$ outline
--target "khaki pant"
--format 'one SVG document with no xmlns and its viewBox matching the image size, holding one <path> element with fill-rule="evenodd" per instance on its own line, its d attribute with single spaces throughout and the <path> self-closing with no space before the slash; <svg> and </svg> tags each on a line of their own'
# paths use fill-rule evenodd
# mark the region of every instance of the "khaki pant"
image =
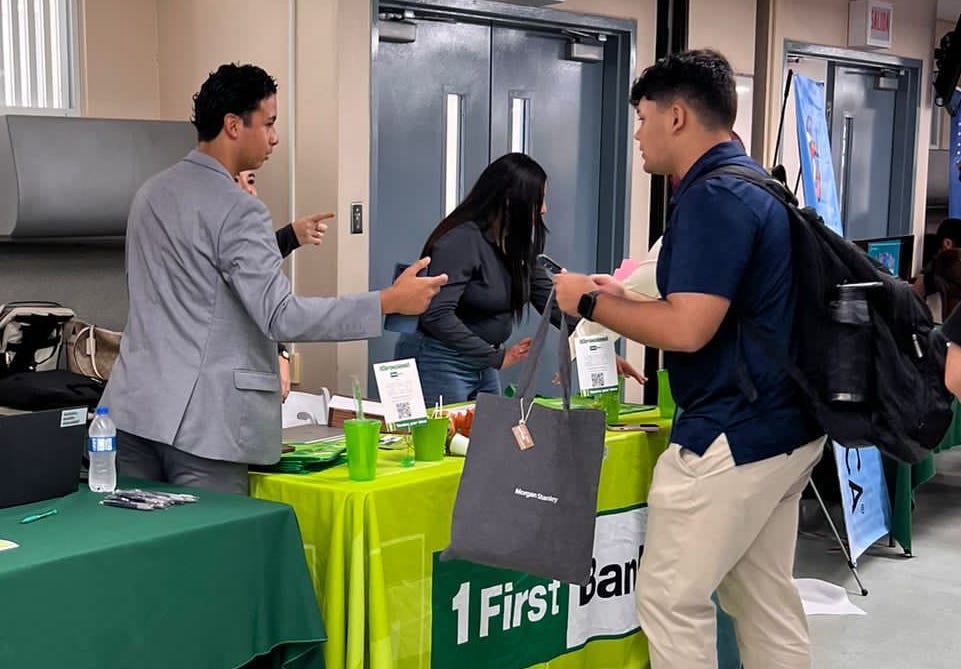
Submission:
<svg viewBox="0 0 961 669">
<path fill-rule="evenodd" d="M 645 547 L 638 573 L 637 604 L 642 627 L 649 640 L 652 669 L 713 669 L 717 668 L 715 610 L 710 596 L 717 590 L 722 607 L 734 618 L 738 646 L 745 669 L 811 669 L 807 624 L 793 576 L 800 495 L 824 449 L 823 437 L 788 454 L 741 466 L 735 466 L 726 437 L 722 434 L 701 457 L 673 443 L 657 462 L 648 501 L 649 511 Z"/>
</svg>

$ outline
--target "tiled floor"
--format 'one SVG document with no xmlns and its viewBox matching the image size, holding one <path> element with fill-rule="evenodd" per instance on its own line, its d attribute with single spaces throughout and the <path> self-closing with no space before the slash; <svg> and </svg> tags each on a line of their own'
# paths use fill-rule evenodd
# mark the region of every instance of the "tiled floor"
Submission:
<svg viewBox="0 0 961 669">
<path fill-rule="evenodd" d="M 866 597 L 852 595 L 851 600 L 867 612 L 867 616 L 821 616 L 809 618 L 816 669 L 899 669 L 907 667 L 923 669 L 961 669 L 961 448 L 936 456 L 938 476 L 918 489 L 914 519 L 913 558 L 903 558 L 900 549 L 888 549 L 886 543 L 873 547 L 858 561 L 859 573 L 869 593 Z M 856 585 L 834 541 L 801 535 L 795 576 L 820 578 L 847 587 L 850 593 L 857 592 Z"/>
</svg>

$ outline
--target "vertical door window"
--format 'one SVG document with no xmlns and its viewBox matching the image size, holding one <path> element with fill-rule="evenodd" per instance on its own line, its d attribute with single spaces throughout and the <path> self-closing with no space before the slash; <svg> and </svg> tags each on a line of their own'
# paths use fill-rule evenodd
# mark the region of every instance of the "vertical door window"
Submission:
<svg viewBox="0 0 961 669">
<path fill-rule="evenodd" d="M 515 95 L 511 95 L 510 102 L 510 152 L 530 153 L 530 99 Z"/>
<path fill-rule="evenodd" d="M 444 216 L 448 215 L 459 203 L 462 195 L 462 160 L 463 132 L 462 95 L 455 93 L 447 93 L 445 107 L 445 161 Z"/>
</svg>

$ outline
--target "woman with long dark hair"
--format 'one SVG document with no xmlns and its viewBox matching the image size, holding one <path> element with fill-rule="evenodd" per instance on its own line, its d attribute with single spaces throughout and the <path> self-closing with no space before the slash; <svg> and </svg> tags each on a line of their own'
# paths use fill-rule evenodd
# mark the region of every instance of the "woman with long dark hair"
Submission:
<svg viewBox="0 0 961 669">
<path fill-rule="evenodd" d="M 500 393 L 499 372 L 527 357 L 530 338 L 505 347 L 514 323 L 521 320 L 528 303 L 542 311 L 552 288 L 551 280 L 534 259 L 543 251 L 547 233 L 544 221 L 547 174 L 537 162 L 523 153 L 509 153 L 487 166 L 465 199 L 433 230 L 424 246 L 421 256 L 431 256 L 430 274 L 448 274 L 448 281 L 419 320 L 417 333 L 402 335 L 396 347 L 396 358 L 416 358 L 426 403 L 433 405 L 442 394 L 445 404 L 474 399 L 479 392 Z"/>
<path fill-rule="evenodd" d="M 395 349 L 396 358 L 416 358 L 425 401 L 432 406 L 442 395 L 445 403 L 473 400 L 479 392 L 500 393 L 499 372 L 526 358 L 531 344 L 529 337 L 507 347 L 514 323 L 520 321 L 529 303 L 542 313 L 553 287 L 550 277 L 536 262 L 536 256 L 543 251 L 548 230 L 544 222 L 547 175 L 537 162 L 523 153 L 509 153 L 492 162 L 482 173 L 468 195 L 430 234 L 421 255 L 431 257 L 430 275 L 448 274 L 448 281 L 419 320 L 417 333 L 402 335 Z M 629 363 L 618 357 L 618 371 L 643 383 L 643 378 Z M 558 326 L 561 315 L 555 304 L 551 320 Z"/>
</svg>

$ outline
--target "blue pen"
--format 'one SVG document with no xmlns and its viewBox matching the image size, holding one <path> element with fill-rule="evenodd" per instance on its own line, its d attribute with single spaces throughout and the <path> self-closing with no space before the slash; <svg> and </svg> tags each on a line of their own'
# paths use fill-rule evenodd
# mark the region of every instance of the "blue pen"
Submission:
<svg viewBox="0 0 961 669">
<path fill-rule="evenodd" d="M 25 524 L 34 522 L 47 517 L 53 516 L 58 514 L 58 510 L 54 508 L 39 513 L 27 516 L 20 520 L 20 524 Z"/>
</svg>

